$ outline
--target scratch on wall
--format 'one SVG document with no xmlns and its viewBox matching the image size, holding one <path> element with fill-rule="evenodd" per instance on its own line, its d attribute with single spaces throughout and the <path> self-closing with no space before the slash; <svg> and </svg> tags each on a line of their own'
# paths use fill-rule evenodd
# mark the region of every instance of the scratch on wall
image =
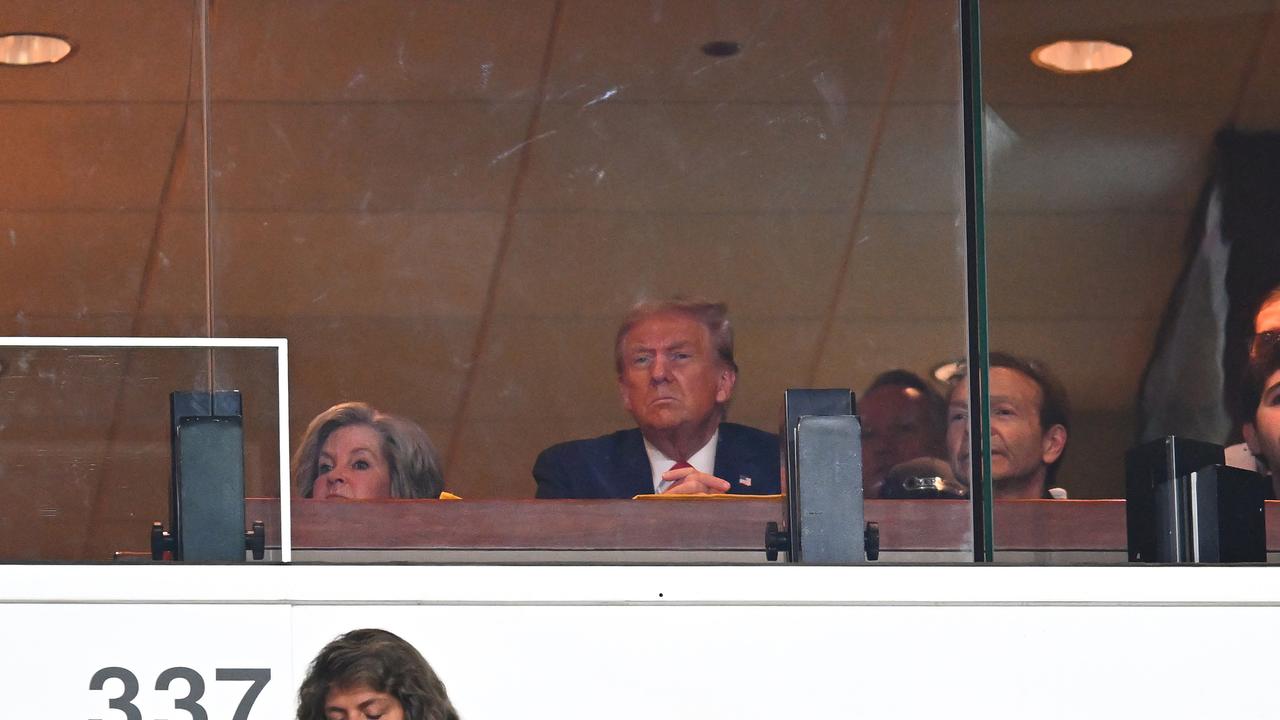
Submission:
<svg viewBox="0 0 1280 720">
<path fill-rule="evenodd" d="M 623 86 L 616 86 L 609 89 L 600 95 L 584 104 L 583 109 L 606 101 L 619 94 Z"/>
<path fill-rule="evenodd" d="M 536 141 L 547 137 L 556 134 L 557 130 L 551 130 L 540 134 L 528 140 L 522 142 L 498 154 L 488 165 L 492 167 L 518 151 L 524 147 Z"/>
</svg>

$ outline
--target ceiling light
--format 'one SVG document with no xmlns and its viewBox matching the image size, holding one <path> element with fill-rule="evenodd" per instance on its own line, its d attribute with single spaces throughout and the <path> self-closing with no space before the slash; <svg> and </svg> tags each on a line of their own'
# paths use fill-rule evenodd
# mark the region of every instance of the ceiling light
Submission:
<svg viewBox="0 0 1280 720">
<path fill-rule="evenodd" d="M 941 382 L 949 384 L 954 381 L 965 372 L 966 362 L 962 359 L 958 359 L 941 363 L 932 369 L 932 374 L 934 378 Z"/>
<path fill-rule="evenodd" d="M 0 64 L 15 65 L 35 65 L 56 63 L 67 57 L 72 50 L 72 46 L 67 40 L 50 35 L 36 34 L 8 34 L 0 36 Z"/>
<path fill-rule="evenodd" d="M 1119 67 L 1129 62 L 1134 55 L 1129 47 L 1098 40 L 1062 40 L 1033 49 L 1030 57 L 1033 63 L 1040 67 L 1063 74 L 1077 74 L 1101 72 Z"/>
</svg>

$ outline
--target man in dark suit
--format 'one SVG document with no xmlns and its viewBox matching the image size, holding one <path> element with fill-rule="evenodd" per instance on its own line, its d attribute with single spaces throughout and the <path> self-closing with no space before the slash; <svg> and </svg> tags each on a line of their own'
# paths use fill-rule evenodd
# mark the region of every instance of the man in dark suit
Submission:
<svg viewBox="0 0 1280 720">
<path fill-rule="evenodd" d="M 725 304 L 696 299 L 675 299 L 637 304 L 625 318 L 615 338 L 615 361 L 623 407 L 632 415 L 638 427 L 595 438 L 558 444 L 541 452 L 533 468 L 538 498 L 629 498 L 639 494 L 692 493 L 778 494 L 780 483 L 778 438 L 773 434 L 723 421 L 737 377 L 732 334 Z"/>
</svg>

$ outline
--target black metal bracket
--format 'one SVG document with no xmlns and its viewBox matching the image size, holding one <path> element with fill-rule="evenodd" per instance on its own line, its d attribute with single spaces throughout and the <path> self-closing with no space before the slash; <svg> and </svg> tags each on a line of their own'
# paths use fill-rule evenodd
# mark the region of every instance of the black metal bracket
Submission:
<svg viewBox="0 0 1280 720">
<path fill-rule="evenodd" d="M 251 552 L 253 560 L 262 560 L 265 556 L 266 535 L 264 522 L 260 520 L 256 520 L 252 522 L 252 530 L 245 532 L 245 550 Z"/>
<path fill-rule="evenodd" d="M 771 521 L 766 524 L 765 537 L 765 550 L 767 560 L 771 562 L 777 561 L 779 556 L 779 552 L 789 552 L 791 546 L 790 533 L 779 529 L 779 525 L 776 521 Z"/>
<path fill-rule="evenodd" d="M 879 559 L 880 547 L 880 531 L 877 523 L 873 522 L 867 522 L 864 531 L 864 543 L 866 559 L 870 561 L 875 561 Z"/>
<path fill-rule="evenodd" d="M 157 521 L 152 524 L 150 536 L 151 557 L 154 562 L 168 559 L 173 559 L 177 551 L 176 539 L 163 527 L 163 523 Z"/>
<path fill-rule="evenodd" d="M 152 524 L 150 541 L 152 561 L 170 560 L 181 560 L 175 537 L 163 527 L 163 523 L 157 521 Z M 254 520 L 251 525 L 251 530 L 245 532 L 245 550 L 252 553 L 253 560 L 262 560 L 265 556 L 266 538 L 265 523 L 260 520 Z"/>
<path fill-rule="evenodd" d="M 791 537 L 788 531 L 781 530 L 779 524 L 775 521 L 766 522 L 765 537 L 765 547 L 766 559 L 771 562 L 777 561 L 780 552 L 789 552 L 791 547 Z M 864 544 L 866 559 L 870 561 L 875 561 L 879 559 L 880 547 L 880 532 L 877 522 L 866 522 L 864 530 Z"/>
</svg>

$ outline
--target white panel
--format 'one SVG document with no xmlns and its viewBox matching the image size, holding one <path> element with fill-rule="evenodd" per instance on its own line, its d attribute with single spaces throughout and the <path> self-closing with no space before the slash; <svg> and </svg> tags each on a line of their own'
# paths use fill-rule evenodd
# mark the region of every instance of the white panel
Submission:
<svg viewBox="0 0 1280 720">
<path fill-rule="evenodd" d="M 766 567 L 569 567 L 8 567 L 0 575 L 11 644 L 23 652 L 0 654 L 0 671 L 18 692 L 8 702 L 14 716 L 40 716 L 54 701 L 66 717 L 121 717 L 105 705 L 121 693 L 117 679 L 91 691 L 90 678 L 103 667 L 123 667 L 138 679 L 141 717 L 172 717 L 174 700 L 191 694 L 182 680 L 155 691 L 157 677 L 170 667 L 188 667 L 205 681 L 200 701 L 212 717 L 230 717 L 249 683 L 216 680 L 217 668 L 269 668 L 272 674 L 248 719 L 289 717 L 304 669 L 326 642 L 356 627 L 380 627 L 399 634 L 427 658 L 464 718 L 875 717 L 1058 718 L 1119 714 L 1178 718 L 1271 716 L 1267 695 L 1240 689 L 1267 687 L 1272 669 L 1256 657 L 1280 640 L 1273 622 L 1277 581 L 1250 568 Z M 1195 681 L 1169 685 L 1193 666 Z"/>
<path fill-rule="evenodd" d="M 302 605 L 458 605 L 475 604 L 679 606 L 684 605 L 883 605 L 928 603 L 940 605 L 1180 605 L 1200 607 L 1237 604 L 1275 605 L 1280 594 L 1280 575 L 1255 567 L 1205 566 L 1100 566 L 1072 567 L 859 565 L 839 567 L 778 564 L 760 567 L 632 566 L 377 566 L 295 566 L 150 564 L 146 565 L 10 565 L 0 565 L 0 602 L 209 603 L 292 603 Z"/>
<path fill-rule="evenodd" d="M 306 608 L 295 611 L 295 667 L 300 667 L 334 635 L 372 623 L 398 633 L 422 652 L 446 686 L 451 701 L 466 718 L 723 718 L 836 717 L 1070 718 L 1109 713 L 1151 713 L 1162 718 L 1267 717 L 1271 709 L 1261 693 L 1240 692 L 1241 687 L 1264 687 L 1271 673 L 1247 654 L 1280 640 L 1280 631 L 1270 626 L 1271 608 L 889 607 L 781 607 L 570 607 Z M 1167 679 L 1185 672 L 1189 663 L 1196 665 L 1196 682 L 1169 689 Z M 1198 633 L 1194 651 L 1174 627 Z M 1216 660 L 1195 664 L 1192 655 Z"/>
<path fill-rule="evenodd" d="M 69 718 L 123 718 L 126 710 L 109 707 L 125 695 L 123 674 L 136 680 L 136 697 L 127 701 L 145 718 L 191 717 L 174 702 L 188 700 L 198 703 L 211 717 L 231 719 L 254 683 L 217 679 L 219 669 L 252 669 L 269 675 L 245 720 L 293 717 L 297 685 L 292 666 L 290 612 L 289 606 L 237 605 L 120 605 L 6 604 L 6 647 L 23 651 L 0 653 L 0 672 L 12 693 L 5 712 L 14 717 L 38 717 L 49 714 Z M 203 692 L 186 679 L 160 680 L 169 668 L 185 668 L 184 674 L 194 671 Z M 95 675 L 106 668 L 113 679 L 102 679 L 99 691 L 89 688 Z"/>
</svg>

